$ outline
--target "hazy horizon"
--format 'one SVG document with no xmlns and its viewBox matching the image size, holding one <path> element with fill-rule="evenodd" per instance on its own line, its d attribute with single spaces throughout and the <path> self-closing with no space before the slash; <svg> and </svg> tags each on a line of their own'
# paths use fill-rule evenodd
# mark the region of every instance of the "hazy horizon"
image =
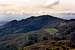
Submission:
<svg viewBox="0 0 75 50">
<path fill-rule="evenodd" d="M 72 0 L 0 0 L 0 21 L 6 21 L 15 20 L 15 19 L 19 20 L 27 18 L 31 16 L 35 16 L 39 15 L 37 16 L 42 15 L 47 15 L 45 14 L 56 16 L 54 17 L 64 18 L 68 19 L 75 18 L 74 15 L 75 17 L 75 15 L 70 14 L 72 15 L 66 15 L 64 14 L 71 13 L 75 13 L 75 0 L 70 1 Z M 58 14 L 60 13 L 65 13 L 63 14 Z M 52 13 L 52 14 L 51 15 L 51 13 Z"/>
<path fill-rule="evenodd" d="M 10 21 L 15 20 L 20 20 L 28 18 L 32 16 L 37 17 L 34 15 L 2 15 L 4 16 L 0 15 L 1 18 L 0 19 L 1 19 L 0 22 Z M 51 16 L 60 18 L 65 19 L 75 19 L 75 16 L 74 18 L 75 15 L 57 15 L 59 14 L 55 15 L 51 15 Z M 39 16 L 41 15 L 36 15 Z M 4 19 L 4 17 L 5 17 L 5 18 Z"/>
</svg>

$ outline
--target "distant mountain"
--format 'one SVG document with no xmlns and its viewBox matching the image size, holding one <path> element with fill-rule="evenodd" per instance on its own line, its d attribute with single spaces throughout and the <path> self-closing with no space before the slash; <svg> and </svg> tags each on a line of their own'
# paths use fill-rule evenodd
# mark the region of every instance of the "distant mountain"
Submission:
<svg viewBox="0 0 75 50">
<path fill-rule="evenodd" d="M 21 21 L 14 20 L 7 23 L 8 24 L 3 25 L 1 29 L 0 30 L 0 35 L 8 34 L 19 33 L 24 33 L 32 31 L 38 30 L 45 27 L 56 27 L 59 23 L 65 21 L 62 19 L 58 18 L 48 15 L 43 15 L 41 16 L 35 17 L 33 16 L 29 18 L 21 20 Z"/>
<path fill-rule="evenodd" d="M 4 25 L 5 24 L 9 22 L 7 21 L 0 21 L 0 26 Z"/>
<path fill-rule="evenodd" d="M 42 47 L 48 49 L 52 48 L 53 47 L 54 49 L 54 46 L 59 48 L 56 49 L 58 50 L 60 47 L 61 49 L 64 48 L 64 49 L 68 47 L 69 49 L 70 47 L 73 48 L 71 47 L 75 48 L 74 45 L 75 47 L 75 19 L 66 20 L 64 19 L 57 18 L 53 16 L 47 15 L 42 15 L 40 16 L 36 16 L 38 17 L 33 16 L 29 18 L 20 20 L 21 21 L 14 20 L 9 22 L 2 26 L 1 25 L 0 32 L 0 50 L 18 50 L 26 48 L 31 48 L 32 50 L 34 46 L 34 50 L 35 50 Z M 47 47 L 48 46 L 50 47 Z"/>
</svg>

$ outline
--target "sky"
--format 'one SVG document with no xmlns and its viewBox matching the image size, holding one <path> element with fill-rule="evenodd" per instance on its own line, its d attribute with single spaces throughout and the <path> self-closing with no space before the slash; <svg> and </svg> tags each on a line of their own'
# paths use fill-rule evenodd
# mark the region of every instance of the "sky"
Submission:
<svg viewBox="0 0 75 50">
<path fill-rule="evenodd" d="M 45 14 L 58 16 L 59 17 L 65 14 L 65 15 L 75 15 L 74 12 L 75 14 L 75 0 L 0 0 L 0 21 L 2 21 L 6 20 L 4 21 L 8 20 L 19 19 L 26 18 L 32 15 L 45 15 Z M 70 14 L 68 14 L 68 13 L 69 13 Z M 74 14 L 72 14 L 72 13 L 73 13 Z M 63 17 L 62 16 L 62 18 L 63 18 Z M 67 18 L 68 18 L 68 17 L 67 16 Z"/>
</svg>

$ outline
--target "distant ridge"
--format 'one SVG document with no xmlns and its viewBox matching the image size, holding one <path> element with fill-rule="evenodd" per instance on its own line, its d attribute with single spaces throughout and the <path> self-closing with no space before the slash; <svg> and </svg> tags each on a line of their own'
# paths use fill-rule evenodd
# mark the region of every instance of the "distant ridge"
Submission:
<svg viewBox="0 0 75 50">
<path fill-rule="evenodd" d="M 0 35 L 8 34 L 17 33 L 24 33 L 32 31 L 38 30 L 44 27 L 49 27 L 47 26 L 52 27 L 54 27 L 60 23 L 61 22 L 65 20 L 52 16 L 48 15 L 42 15 L 40 16 L 34 17 L 33 15 L 32 17 L 25 19 L 23 19 L 19 21 L 15 20 L 11 21 L 4 25 L 2 27 L 0 30 Z"/>
</svg>

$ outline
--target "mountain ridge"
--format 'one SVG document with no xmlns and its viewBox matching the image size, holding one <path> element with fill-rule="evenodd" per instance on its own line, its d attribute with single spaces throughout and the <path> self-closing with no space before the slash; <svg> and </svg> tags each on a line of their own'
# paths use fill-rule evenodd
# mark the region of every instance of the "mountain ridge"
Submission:
<svg viewBox="0 0 75 50">
<path fill-rule="evenodd" d="M 17 50 L 21 48 L 22 49 L 28 49 L 32 50 L 33 47 L 34 49 L 34 50 L 36 49 L 39 50 L 37 49 L 41 50 L 42 46 L 44 46 L 43 50 L 44 49 L 51 49 L 53 47 L 55 49 L 59 49 L 61 46 L 61 49 L 59 50 L 62 50 L 62 47 L 64 49 L 65 48 L 69 48 L 67 47 L 72 48 L 74 47 L 75 49 L 74 45 L 75 47 L 75 19 L 66 20 L 62 19 L 47 15 L 41 15 L 43 16 L 39 16 L 35 17 L 33 16 L 29 18 L 18 21 L 16 20 L 11 21 L 6 24 L 1 27 L 3 28 L 0 28 L 0 39 L 1 37 L 0 42 L 0 50 L 13 50 L 11 49 Z M 40 46 L 39 47 L 39 48 L 36 47 Z M 50 47 L 47 47 L 48 46 Z"/>
<path fill-rule="evenodd" d="M 59 18 L 48 15 L 44 15 L 36 17 L 33 16 L 29 18 L 21 20 L 21 21 L 14 20 L 9 22 L 1 27 L 4 27 L 0 29 L 0 34 L 4 34 L 5 32 L 5 34 L 16 33 L 25 33 L 30 31 L 34 31 L 40 29 L 45 26 L 45 27 L 50 26 L 50 27 L 54 27 L 62 21 L 64 21 L 64 20 Z"/>
</svg>

